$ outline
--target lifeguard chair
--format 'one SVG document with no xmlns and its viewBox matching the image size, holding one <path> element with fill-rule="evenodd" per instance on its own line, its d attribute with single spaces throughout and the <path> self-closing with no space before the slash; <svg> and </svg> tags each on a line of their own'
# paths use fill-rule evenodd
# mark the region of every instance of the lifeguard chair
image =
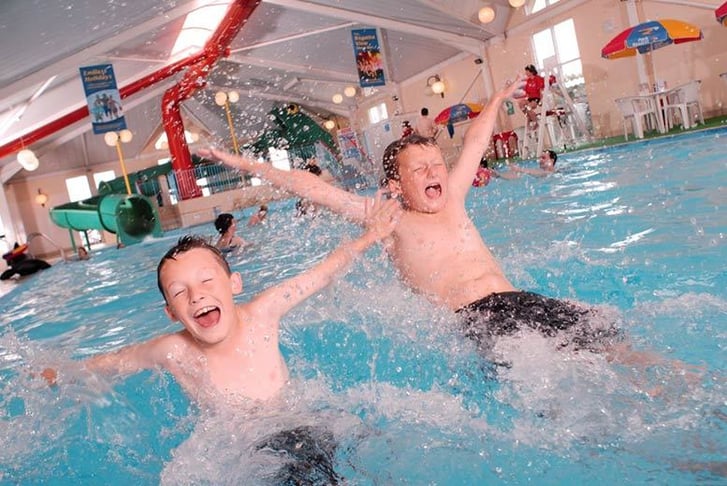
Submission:
<svg viewBox="0 0 727 486">
<path fill-rule="evenodd" d="M 545 139 L 546 133 L 549 140 L 548 148 L 564 148 L 575 145 L 576 137 L 576 128 L 587 137 L 588 133 L 585 121 L 576 108 L 565 86 L 560 86 L 557 66 L 553 58 L 549 58 L 544 62 L 545 66 L 544 73 L 547 77 L 547 81 L 538 110 L 538 123 L 537 128 L 532 127 L 530 123 L 526 123 L 521 145 L 522 158 L 535 157 L 542 152 L 545 147 Z"/>
</svg>

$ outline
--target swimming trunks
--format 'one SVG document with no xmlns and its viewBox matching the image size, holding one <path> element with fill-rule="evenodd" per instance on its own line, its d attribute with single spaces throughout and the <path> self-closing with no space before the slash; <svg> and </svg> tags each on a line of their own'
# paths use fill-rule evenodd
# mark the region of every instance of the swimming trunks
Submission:
<svg viewBox="0 0 727 486">
<path fill-rule="evenodd" d="M 543 296 L 532 292 L 513 291 L 491 294 L 456 311 L 463 317 L 465 335 L 476 342 L 481 349 L 489 349 L 492 345 L 495 337 L 512 335 L 525 326 L 549 337 L 563 337 L 561 347 L 573 345 L 575 349 L 602 350 L 604 346 L 621 337 L 621 333 L 613 322 L 605 324 L 596 318 L 597 314 L 594 309 L 576 304 Z"/>
<path fill-rule="evenodd" d="M 308 485 L 337 485 L 343 483 L 343 478 L 336 473 L 333 467 L 336 444 L 332 434 L 327 431 L 308 426 L 302 426 L 294 429 L 281 431 L 266 438 L 257 445 L 257 450 L 272 453 L 286 460 L 286 464 L 277 472 L 272 484 L 289 486 Z"/>
</svg>

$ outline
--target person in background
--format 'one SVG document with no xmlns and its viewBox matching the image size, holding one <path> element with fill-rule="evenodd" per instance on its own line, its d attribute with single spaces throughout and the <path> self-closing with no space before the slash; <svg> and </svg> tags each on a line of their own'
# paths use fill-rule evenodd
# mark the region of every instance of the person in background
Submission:
<svg viewBox="0 0 727 486">
<path fill-rule="evenodd" d="M 429 109 L 425 107 L 421 109 L 420 114 L 415 124 L 414 131 L 417 135 L 428 138 L 437 138 L 438 130 L 433 120 L 429 116 Z"/>
<path fill-rule="evenodd" d="M 496 177 L 510 180 L 519 178 L 523 175 L 529 175 L 537 177 L 545 177 L 555 172 L 555 164 L 558 157 L 555 151 L 551 150 L 544 150 L 539 159 L 539 167 L 534 169 L 523 168 L 514 164 L 509 166 L 511 171 L 501 173 L 497 171 L 493 171 L 493 175 Z"/>
<path fill-rule="evenodd" d="M 87 250 L 84 246 L 79 246 L 77 250 L 77 253 L 78 259 L 82 261 L 91 259 L 90 258 L 90 256 Z"/>
<path fill-rule="evenodd" d="M 254 226 L 261 223 L 266 219 L 268 211 L 268 206 L 264 204 L 259 207 L 257 212 L 250 217 L 247 223 L 248 227 Z"/>
<path fill-rule="evenodd" d="M 472 184 L 473 187 L 482 187 L 488 185 L 490 181 L 492 176 L 491 169 L 489 169 L 487 158 L 483 157 L 481 160 L 473 181 Z"/>
<path fill-rule="evenodd" d="M 545 87 L 545 81 L 543 77 L 539 75 L 537 70 L 534 65 L 530 64 L 524 68 L 525 72 L 524 96 L 517 99 L 518 106 L 528 119 L 528 123 L 536 125 L 538 116 L 537 109 L 541 102 L 542 96 L 542 92 Z"/>
<path fill-rule="evenodd" d="M 223 252 L 228 252 L 240 248 L 246 244 L 245 240 L 235 234 L 237 226 L 233 215 L 229 213 L 221 213 L 216 219 L 214 225 L 220 235 L 215 246 Z"/>
<path fill-rule="evenodd" d="M 411 126 L 409 121 L 405 119 L 402 123 L 402 129 L 401 138 L 404 138 L 414 133 L 414 129 Z"/>
</svg>

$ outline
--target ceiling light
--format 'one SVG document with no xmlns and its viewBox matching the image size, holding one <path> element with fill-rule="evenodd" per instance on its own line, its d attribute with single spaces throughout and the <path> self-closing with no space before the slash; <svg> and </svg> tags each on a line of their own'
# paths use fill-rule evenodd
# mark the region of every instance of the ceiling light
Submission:
<svg viewBox="0 0 727 486">
<path fill-rule="evenodd" d="M 344 95 L 350 98 L 350 97 L 354 97 L 356 94 L 356 88 L 353 86 L 347 86 L 344 90 Z"/>
<path fill-rule="evenodd" d="M 341 104 L 343 101 L 343 95 L 339 94 L 341 93 L 337 93 L 333 95 L 332 99 L 333 103 L 337 104 Z"/>
<path fill-rule="evenodd" d="M 130 130 L 126 129 L 119 131 L 119 138 L 122 143 L 128 143 L 132 140 L 133 136 L 133 134 Z"/>
<path fill-rule="evenodd" d="M 438 94 L 443 98 L 444 97 L 445 85 L 441 79 L 440 76 L 435 74 L 436 75 L 429 76 L 426 83 L 428 87 L 432 90 L 433 93 Z"/>
<path fill-rule="evenodd" d="M 332 120 L 326 120 L 325 122 L 324 120 L 323 126 L 328 130 L 332 130 L 335 126 L 335 122 Z"/>
<path fill-rule="evenodd" d="M 39 166 L 39 161 L 33 151 L 29 149 L 24 149 L 17 153 L 17 161 L 24 169 L 28 171 L 32 171 L 36 170 Z"/>
<path fill-rule="evenodd" d="M 515 8 L 519 8 L 523 6 L 526 2 L 526 0 L 508 0 L 511 7 Z"/>
<path fill-rule="evenodd" d="M 489 6 L 485 6 L 480 9 L 478 13 L 478 18 L 481 23 L 486 24 L 492 22 L 495 18 L 495 10 Z"/>
<path fill-rule="evenodd" d="M 47 194 L 43 193 L 39 187 L 38 192 L 38 194 L 34 197 L 35 202 L 43 207 L 45 207 L 45 205 L 48 201 L 49 198 Z"/>
</svg>

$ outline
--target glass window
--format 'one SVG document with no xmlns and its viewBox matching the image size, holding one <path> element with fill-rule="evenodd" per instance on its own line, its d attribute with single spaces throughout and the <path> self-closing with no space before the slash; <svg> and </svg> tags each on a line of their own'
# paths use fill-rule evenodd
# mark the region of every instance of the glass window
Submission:
<svg viewBox="0 0 727 486">
<path fill-rule="evenodd" d="M 368 109 L 368 113 L 369 123 L 373 125 L 382 121 L 388 119 L 388 113 L 386 105 L 387 104 L 383 102 Z"/>
<path fill-rule="evenodd" d="M 531 5 L 529 10 L 529 14 L 532 14 L 544 9 L 548 6 L 552 5 L 558 2 L 558 0 L 534 0 Z"/>
<path fill-rule="evenodd" d="M 568 19 L 549 28 L 534 34 L 532 38 L 537 65 L 544 70 L 545 74 L 549 74 L 553 71 L 560 76 L 559 82 L 570 88 L 583 83 L 582 67 L 577 39 L 573 19 Z"/>
<path fill-rule="evenodd" d="M 110 181 L 116 178 L 114 169 L 107 171 L 99 172 L 93 174 L 94 184 L 97 190 L 101 182 Z"/>
<path fill-rule="evenodd" d="M 92 197 L 88 179 L 85 175 L 66 179 L 66 186 L 70 201 L 74 202 L 86 199 Z"/>
<path fill-rule="evenodd" d="M 567 106 L 570 110 L 581 134 L 586 137 L 592 128 L 585 86 L 585 82 L 578 43 L 573 19 L 567 19 L 544 30 L 537 32 L 532 36 L 533 50 L 541 74 L 547 79 L 550 74 L 555 75 L 558 84 L 552 90 L 556 103 Z M 553 4 L 552 0 L 547 5 Z"/>
</svg>

